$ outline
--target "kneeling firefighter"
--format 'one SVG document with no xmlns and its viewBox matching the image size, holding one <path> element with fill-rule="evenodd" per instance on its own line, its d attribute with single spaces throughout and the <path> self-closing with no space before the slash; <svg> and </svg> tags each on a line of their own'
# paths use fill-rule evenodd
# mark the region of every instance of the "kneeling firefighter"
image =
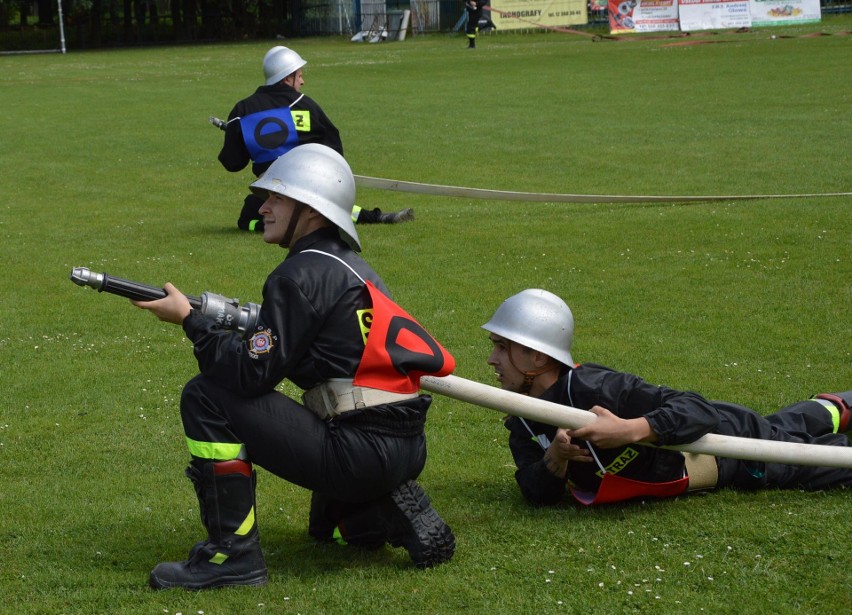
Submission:
<svg viewBox="0 0 852 615">
<path fill-rule="evenodd" d="M 222 329 L 191 307 L 185 295 L 168 283 L 165 299 L 133 303 L 154 313 L 160 320 L 180 324 L 192 344 L 200 373 L 185 385 L 180 402 L 181 417 L 191 458 L 186 472 L 195 487 L 207 536 L 191 549 L 186 560 L 158 564 L 150 574 L 150 585 L 157 589 L 176 587 L 199 589 L 231 585 L 257 585 L 267 581 L 267 569 L 260 546 L 255 501 L 256 476 L 253 464 L 313 492 L 310 531 L 316 538 L 331 538 L 338 526 L 361 528 L 348 534 L 358 544 L 404 546 L 417 568 L 448 562 L 456 546 L 452 531 L 433 508 L 422 488 L 415 481 L 427 461 L 424 425 L 432 397 L 419 394 L 419 373 L 447 374 L 453 367 L 452 358 L 412 319 L 387 297 L 387 288 L 377 273 L 357 253 L 362 248 L 350 215 L 355 199 L 355 183 L 350 167 L 339 153 L 320 144 L 305 144 L 282 155 L 250 189 L 262 199 L 263 241 L 288 249 L 287 257 L 266 278 L 256 327 L 244 334 Z M 407 355 L 409 374 L 401 376 L 381 340 L 393 341 L 386 330 L 391 317 L 384 312 L 397 308 L 400 313 L 391 315 L 437 351 L 431 356 Z M 301 403 L 275 390 L 285 377 L 305 391 Z"/>
</svg>

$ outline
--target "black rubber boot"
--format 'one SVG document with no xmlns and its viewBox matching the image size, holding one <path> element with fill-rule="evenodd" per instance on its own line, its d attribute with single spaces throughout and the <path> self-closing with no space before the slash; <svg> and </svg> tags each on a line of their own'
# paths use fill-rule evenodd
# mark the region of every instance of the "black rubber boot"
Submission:
<svg viewBox="0 0 852 615">
<path fill-rule="evenodd" d="M 393 547 L 405 547 L 417 568 L 428 568 L 450 560 L 454 554 L 455 539 L 451 529 L 435 511 L 428 496 L 414 480 L 409 480 L 380 500 L 380 509 L 388 528 L 388 540 Z"/>
<path fill-rule="evenodd" d="M 311 498 L 311 505 L 309 515 L 309 525 L 308 532 L 311 537 L 320 542 L 330 542 L 334 541 L 334 535 L 338 524 L 343 515 L 343 510 L 342 503 L 329 496 L 317 492 L 313 492 Z"/>
<path fill-rule="evenodd" d="M 343 502 L 326 495 L 314 492 L 311 499 L 311 507 L 309 519 L 309 534 L 319 542 L 332 542 L 369 549 L 371 550 L 381 548 L 387 541 L 388 536 L 387 527 L 379 515 L 374 503 L 353 503 Z"/>
<path fill-rule="evenodd" d="M 379 222 L 385 224 L 394 224 L 414 220 L 414 212 L 412 208 L 407 208 L 397 212 L 387 213 L 381 213 L 379 216 Z"/>
<path fill-rule="evenodd" d="M 244 203 L 237 222 L 237 226 L 241 230 L 253 232 L 263 232 L 264 228 L 263 216 L 258 211 L 263 204 L 264 200 L 254 194 L 250 194 L 245 197 Z"/>
<path fill-rule="evenodd" d="M 152 570 L 149 581 L 151 588 L 158 589 L 180 587 L 188 589 L 201 589 L 237 585 L 260 585 L 266 583 L 268 577 L 266 565 L 259 544 L 259 534 L 255 517 L 255 476 L 250 464 L 240 460 L 217 462 L 193 459 L 186 473 L 195 486 L 199 499 L 202 520 L 208 531 L 208 540 L 195 544 L 186 561 L 160 563 Z"/>
<path fill-rule="evenodd" d="M 357 507 L 353 506 L 340 521 L 334 532 L 334 540 L 348 545 L 369 550 L 375 550 L 383 547 L 389 541 L 388 528 L 380 516 L 376 515 L 375 507 L 370 504 L 363 504 Z"/>
<path fill-rule="evenodd" d="M 206 509 L 205 496 L 201 485 L 201 481 L 194 478 L 196 470 L 191 466 L 186 469 L 185 474 L 192 482 L 198 498 L 202 525 L 207 529 L 208 523 L 206 515 Z M 190 550 L 188 555 L 188 559 L 192 559 L 197 551 L 210 540 L 209 534 L 205 540 L 196 542 Z M 252 470 L 252 488 L 256 490 L 256 472 Z"/>
<path fill-rule="evenodd" d="M 405 547 L 417 568 L 428 568 L 450 560 L 454 554 L 455 538 L 450 528 L 441 518 L 431 505 L 430 499 L 415 481 L 410 480 L 379 500 L 358 504 L 341 502 L 316 493 L 312 496 L 309 532 L 316 539 L 325 542 L 335 542 L 368 549 L 377 549 L 388 543 L 395 547 Z"/>
<path fill-rule="evenodd" d="M 366 209 L 362 208 L 359 212 L 356 222 L 358 224 L 392 224 L 414 220 L 414 210 L 410 207 L 397 212 L 383 213 L 380 208 Z"/>
</svg>

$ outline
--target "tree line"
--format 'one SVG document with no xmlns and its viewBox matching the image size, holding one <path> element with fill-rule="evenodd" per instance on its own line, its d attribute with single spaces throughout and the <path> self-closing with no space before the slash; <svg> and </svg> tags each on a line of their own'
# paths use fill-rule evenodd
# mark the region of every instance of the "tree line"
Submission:
<svg viewBox="0 0 852 615">
<path fill-rule="evenodd" d="M 302 29 L 303 0 L 61 0 L 68 46 L 83 48 L 154 43 L 237 40 L 280 35 L 292 36 L 305 34 Z M 21 40 L 27 38 L 27 33 L 48 33 L 59 26 L 57 0 L 0 0 L 0 32 L 6 33 L 5 40 L 10 39 L 9 33 L 18 33 Z"/>
</svg>

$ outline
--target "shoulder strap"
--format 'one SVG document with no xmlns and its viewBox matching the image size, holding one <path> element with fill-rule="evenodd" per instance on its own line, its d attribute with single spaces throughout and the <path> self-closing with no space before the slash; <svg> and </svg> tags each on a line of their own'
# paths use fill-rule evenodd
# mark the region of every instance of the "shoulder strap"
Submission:
<svg viewBox="0 0 852 615">
<path fill-rule="evenodd" d="M 586 444 L 595 462 L 601 471 L 606 474 L 606 470 L 599 459 L 592 444 L 587 441 Z M 569 405 L 573 406 L 575 405 L 571 394 L 571 384 L 573 373 L 573 369 L 569 371 L 566 386 L 566 391 L 569 401 Z"/>
<path fill-rule="evenodd" d="M 302 253 L 311 252 L 321 254 L 337 260 L 349 269 L 362 283 L 367 284 L 363 277 L 356 272 L 351 266 L 339 257 L 329 253 L 320 250 L 312 249 L 307 249 L 302 251 Z"/>
<path fill-rule="evenodd" d="M 532 437 L 533 440 L 544 450 L 545 450 L 549 447 L 551 443 L 545 434 L 536 434 L 530 427 L 523 417 L 517 417 L 523 426 L 525 427 Z"/>
</svg>

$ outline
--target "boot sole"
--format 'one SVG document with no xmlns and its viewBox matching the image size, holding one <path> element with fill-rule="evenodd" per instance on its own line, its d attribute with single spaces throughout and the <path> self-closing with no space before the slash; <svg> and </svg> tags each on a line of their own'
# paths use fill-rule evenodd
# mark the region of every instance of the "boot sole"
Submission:
<svg viewBox="0 0 852 615">
<path fill-rule="evenodd" d="M 262 570 L 247 576 L 243 575 L 230 577 L 226 576 L 220 577 L 207 582 L 193 583 L 172 583 L 160 579 L 152 572 L 149 579 L 149 585 L 152 589 L 161 590 L 180 588 L 190 590 L 200 590 L 234 586 L 259 586 L 268 583 L 268 574 L 266 570 Z"/>
<path fill-rule="evenodd" d="M 415 533 L 414 539 L 401 538 L 390 540 L 393 546 L 406 548 L 416 567 L 422 569 L 429 568 L 448 561 L 452 558 L 455 548 L 455 538 L 450 528 L 432 507 L 429 497 L 415 481 L 408 481 L 390 494 L 399 511 L 418 511 L 412 518 L 406 514 L 406 524 L 408 531 L 403 531 L 404 534 Z"/>
</svg>

